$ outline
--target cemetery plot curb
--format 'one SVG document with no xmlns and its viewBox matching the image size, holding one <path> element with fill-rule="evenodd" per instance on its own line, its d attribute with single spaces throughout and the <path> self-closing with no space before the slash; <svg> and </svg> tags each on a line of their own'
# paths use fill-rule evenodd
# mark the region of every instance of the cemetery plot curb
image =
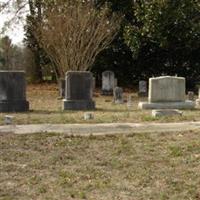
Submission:
<svg viewBox="0 0 200 200">
<path fill-rule="evenodd" d="M 129 134 L 147 132 L 145 133 L 164 132 L 176 132 L 183 131 L 200 130 L 200 122 L 186 122 L 182 123 L 121 123 L 99 124 L 52 124 L 18 125 L 14 125 L 0 126 L 0 134 L 9 134 L 7 133 L 16 134 L 24 134 L 47 133 L 57 133 L 66 134 L 70 136 L 74 135 L 75 136 L 91 136 L 89 135 L 100 136 L 122 134 Z"/>
</svg>

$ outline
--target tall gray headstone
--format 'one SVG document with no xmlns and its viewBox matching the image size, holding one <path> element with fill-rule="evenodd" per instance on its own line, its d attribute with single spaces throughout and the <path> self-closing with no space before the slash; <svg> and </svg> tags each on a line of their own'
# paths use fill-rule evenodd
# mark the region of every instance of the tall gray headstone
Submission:
<svg viewBox="0 0 200 200">
<path fill-rule="evenodd" d="M 93 78 L 92 73 L 83 71 L 70 71 L 66 73 L 66 77 L 65 82 L 66 80 L 65 94 L 65 98 L 63 101 L 63 110 L 91 110 L 95 109 L 95 104 L 93 100 L 92 101 L 93 91 Z"/>
<path fill-rule="evenodd" d="M 192 101 L 186 101 L 185 98 L 185 83 L 185 78 L 181 77 L 163 76 L 155 78 L 150 78 L 149 83 L 149 91 L 148 102 L 140 102 L 139 104 L 139 108 L 144 109 L 193 109 L 195 105 L 196 104 Z"/>
<path fill-rule="evenodd" d="M 116 80 L 115 82 L 115 77 L 114 72 L 110 71 L 104 71 L 102 74 L 102 94 L 105 95 L 111 95 L 113 94 L 113 90 L 115 86 Z"/>
<path fill-rule="evenodd" d="M 26 99 L 26 87 L 25 72 L 23 71 L 0 71 L 0 112 L 21 112 L 28 111 L 29 109 L 29 103 Z"/>
</svg>

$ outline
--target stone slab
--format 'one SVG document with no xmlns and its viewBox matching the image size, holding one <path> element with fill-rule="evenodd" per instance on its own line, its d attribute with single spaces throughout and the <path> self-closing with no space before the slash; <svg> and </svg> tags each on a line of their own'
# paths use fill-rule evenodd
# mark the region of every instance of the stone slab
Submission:
<svg viewBox="0 0 200 200">
<path fill-rule="evenodd" d="M 182 116 L 183 112 L 179 110 L 173 109 L 163 109 L 161 110 L 152 110 L 152 117 L 156 117 L 169 116 Z"/>
<path fill-rule="evenodd" d="M 139 102 L 138 107 L 140 109 L 194 109 L 195 107 L 195 102 L 191 101 L 185 101 L 183 102 L 162 102 L 158 103 L 144 102 Z"/>
<path fill-rule="evenodd" d="M 97 136 L 114 135 L 121 134 L 146 133 L 164 132 L 175 133 L 184 131 L 195 130 L 200 130 L 200 122 L 190 122 L 168 123 L 158 123 L 153 122 L 149 123 L 116 123 L 94 124 L 89 123 L 85 124 L 40 124 L 18 125 L 12 125 L 0 126 L 0 134 L 11 134 L 9 133 L 18 134 L 39 134 L 56 133 L 65 134 L 69 136 L 89 136 L 93 135 Z"/>
</svg>

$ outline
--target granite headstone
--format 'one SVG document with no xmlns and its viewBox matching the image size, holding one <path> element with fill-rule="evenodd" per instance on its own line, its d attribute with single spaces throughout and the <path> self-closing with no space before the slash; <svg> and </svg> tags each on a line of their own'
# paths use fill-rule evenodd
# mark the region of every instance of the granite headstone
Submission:
<svg viewBox="0 0 200 200">
<path fill-rule="evenodd" d="M 66 73 L 66 77 L 65 82 L 66 80 L 65 94 L 65 98 L 63 101 L 63 110 L 91 110 L 95 109 L 95 103 L 92 99 L 93 93 L 93 78 L 92 73 L 83 71 L 70 71 Z"/>
<path fill-rule="evenodd" d="M 23 71 L 0 71 L 0 112 L 24 112 L 29 110 L 29 103 L 26 99 L 26 87 L 25 72 Z"/>
</svg>

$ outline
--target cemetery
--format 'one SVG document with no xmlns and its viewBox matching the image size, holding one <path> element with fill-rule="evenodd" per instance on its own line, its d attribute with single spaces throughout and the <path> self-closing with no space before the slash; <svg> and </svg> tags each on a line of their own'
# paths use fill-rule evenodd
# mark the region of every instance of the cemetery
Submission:
<svg viewBox="0 0 200 200">
<path fill-rule="evenodd" d="M 199 15 L 200 4 L 196 1 L 189 0 L 179 1 L 162 1 L 158 0 L 138 1 L 91 0 L 86 1 L 76 0 L 56 0 L 52 1 L 32 0 L 5 0 L 0 2 L 0 79 L 0 200 L 79 200 L 83 199 L 92 200 L 135 200 L 200 199 L 199 185 L 200 181 L 199 171 L 200 147 L 200 36 Z"/>
</svg>

